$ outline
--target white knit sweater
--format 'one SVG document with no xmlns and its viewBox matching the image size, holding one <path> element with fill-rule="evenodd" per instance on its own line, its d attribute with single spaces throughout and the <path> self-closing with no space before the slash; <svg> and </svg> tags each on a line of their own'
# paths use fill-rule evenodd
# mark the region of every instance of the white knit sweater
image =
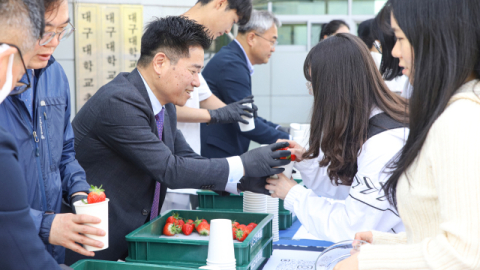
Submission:
<svg viewBox="0 0 480 270">
<path fill-rule="evenodd" d="M 374 232 L 374 244 L 363 246 L 359 256 L 359 269 L 480 269 L 480 97 L 480 82 L 475 80 L 463 85 L 451 99 L 448 106 L 432 126 L 421 150 L 415 161 L 400 178 L 397 188 L 397 196 L 399 213 L 407 231 L 397 235 L 393 234 Z"/>
</svg>

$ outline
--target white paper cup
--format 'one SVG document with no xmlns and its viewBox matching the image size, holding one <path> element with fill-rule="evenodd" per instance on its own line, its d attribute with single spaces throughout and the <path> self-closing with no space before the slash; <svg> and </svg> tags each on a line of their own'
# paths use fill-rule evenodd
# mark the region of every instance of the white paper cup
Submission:
<svg viewBox="0 0 480 270">
<path fill-rule="evenodd" d="M 243 119 L 249 122 L 247 123 L 249 124 L 245 124 L 240 122 L 238 123 L 241 131 L 244 132 L 250 131 L 254 129 L 255 129 L 255 124 L 253 116 L 252 118 L 251 118 L 244 116 L 242 116 Z M 252 108 L 252 104 L 250 103 L 242 104 L 242 105 L 247 106 L 251 108 Z"/>
<path fill-rule="evenodd" d="M 81 200 L 74 203 L 76 214 L 83 214 L 93 216 L 98 218 L 102 221 L 98 224 L 94 224 L 86 223 L 85 225 L 101 229 L 106 232 L 105 236 L 99 236 L 87 234 L 84 235 L 95 240 L 100 241 L 104 244 L 103 248 L 100 248 L 87 245 L 84 245 L 84 248 L 89 251 L 98 251 L 106 249 L 109 247 L 108 217 L 108 205 L 109 199 L 107 198 L 104 202 L 89 204 L 84 204 Z"/>
<path fill-rule="evenodd" d="M 232 221 L 228 219 L 212 219 L 210 225 L 210 235 L 208 249 L 208 253 L 207 262 L 222 263 L 230 263 L 235 262 L 235 258 L 234 247 L 232 236 Z"/>
<path fill-rule="evenodd" d="M 279 168 L 284 168 L 283 174 L 289 179 L 290 179 L 292 175 L 294 162 L 292 161 L 288 164 L 283 166 L 279 166 Z"/>
</svg>

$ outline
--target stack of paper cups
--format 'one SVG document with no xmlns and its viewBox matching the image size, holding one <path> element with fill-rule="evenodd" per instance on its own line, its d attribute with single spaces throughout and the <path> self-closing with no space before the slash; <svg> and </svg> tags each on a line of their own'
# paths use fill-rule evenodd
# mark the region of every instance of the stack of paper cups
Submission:
<svg viewBox="0 0 480 270">
<path fill-rule="evenodd" d="M 268 197 L 267 202 L 267 209 L 269 214 L 273 214 L 274 216 L 272 223 L 272 227 L 273 241 L 275 242 L 279 240 L 279 199 L 277 198 Z"/>
<path fill-rule="evenodd" d="M 269 196 L 262 194 L 255 193 L 247 191 L 246 190 L 243 194 L 243 212 L 267 213 L 267 197 L 270 197 Z"/>
<path fill-rule="evenodd" d="M 215 219 L 210 221 L 210 235 L 208 249 L 207 266 L 212 266 L 218 268 L 222 270 L 236 270 L 236 261 L 235 257 L 233 240 L 232 235 L 232 221 L 227 219 Z"/>
<path fill-rule="evenodd" d="M 76 214 L 83 214 L 97 217 L 102 221 L 97 224 L 91 224 L 87 223 L 85 224 L 93 227 L 102 229 L 107 234 L 104 236 L 99 236 L 87 234 L 84 235 L 88 237 L 101 242 L 105 245 L 101 248 L 95 247 L 87 245 L 84 245 L 84 248 L 89 251 L 98 251 L 106 249 L 109 247 L 108 212 L 108 204 L 109 200 L 108 197 L 105 201 L 96 203 L 86 204 L 80 200 L 74 203 Z"/>
<path fill-rule="evenodd" d="M 244 132 L 250 131 L 254 129 L 255 129 L 255 124 L 253 116 L 252 118 L 250 118 L 245 116 L 241 116 L 244 120 L 248 121 L 248 124 L 245 124 L 240 122 L 238 123 L 241 131 Z M 250 103 L 242 104 L 242 105 L 247 106 L 251 108 L 252 108 L 252 104 Z"/>
</svg>

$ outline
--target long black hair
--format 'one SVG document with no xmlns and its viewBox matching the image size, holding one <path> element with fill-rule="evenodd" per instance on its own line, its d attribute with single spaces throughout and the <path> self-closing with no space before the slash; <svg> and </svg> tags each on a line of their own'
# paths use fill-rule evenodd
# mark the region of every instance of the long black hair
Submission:
<svg viewBox="0 0 480 270">
<path fill-rule="evenodd" d="M 469 76 L 474 72 L 476 77 L 480 77 L 480 60 L 479 56 L 480 40 L 479 20 L 480 8 L 480 0 L 389 0 L 393 14 L 399 26 L 412 46 L 413 67 L 411 76 L 413 80 L 413 92 L 409 102 L 410 108 L 410 131 L 408 139 L 400 155 L 399 160 L 393 165 L 394 171 L 384 188 L 390 202 L 396 206 L 396 188 L 400 177 L 416 159 L 423 146 L 429 131 L 432 125 L 445 109 L 449 100 L 459 87 L 463 85 Z"/>
<path fill-rule="evenodd" d="M 350 28 L 346 22 L 342 20 L 333 20 L 328 23 L 323 24 L 322 27 L 319 39 L 319 41 L 322 41 L 323 40 L 325 35 L 328 36 L 330 36 L 334 34 L 338 31 L 341 26 L 346 26 L 349 30 Z"/>
<path fill-rule="evenodd" d="M 378 108 L 396 120 L 405 123 L 409 120 L 406 110 L 407 101 L 389 90 L 381 76 L 369 51 L 361 39 L 350 34 L 340 33 L 322 41 L 312 48 L 305 61 L 304 68 L 304 75 L 312 84 L 314 99 L 309 142 L 310 146 L 302 158 L 311 159 L 318 157 L 321 149 L 324 155 L 319 163 L 320 167 L 328 166 L 328 174 L 333 184 L 338 185 L 351 185 L 357 170 L 357 158 L 367 138 L 369 119 L 373 108 Z"/>
<path fill-rule="evenodd" d="M 387 3 L 377 15 L 371 25 L 371 34 L 375 40 L 379 40 L 381 45 L 382 51 L 382 60 L 380 66 L 380 72 L 385 80 L 389 81 L 394 79 L 402 74 L 403 67 L 402 69 L 399 65 L 399 59 L 392 56 L 392 52 L 394 45 L 395 47 L 396 40 L 395 36 L 391 28 L 390 24 L 391 6 Z"/>
</svg>

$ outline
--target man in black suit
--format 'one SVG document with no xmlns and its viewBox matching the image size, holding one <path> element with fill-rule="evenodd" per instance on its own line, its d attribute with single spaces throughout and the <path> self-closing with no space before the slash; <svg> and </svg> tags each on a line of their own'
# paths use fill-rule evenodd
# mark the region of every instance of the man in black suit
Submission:
<svg viewBox="0 0 480 270">
<path fill-rule="evenodd" d="M 220 50 L 209 62 L 202 74 L 207 82 L 213 94 L 226 104 L 235 103 L 252 94 L 251 76 L 255 65 L 267 63 L 275 48 L 277 37 L 277 27 L 281 24 L 269 11 L 257 11 L 253 10 L 249 21 L 245 24 L 239 26 L 239 33 L 234 41 Z M 258 117 L 254 119 L 255 127 L 252 131 L 241 132 L 238 123 L 234 123 L 219 125 L 201 125 L 201 155 L 206 157 L 217 158 L 243 154 L 248 150 L 251 140 L 263 144 L 275 143 L 278 139 L 289 139 L 288 130 L 278 125 Z"/>
<path fill-rule="evenodd" d="M 271 168 L 289 163 L 279 157 L 290 155 L 290 151 L 275 151 L 287 144 L 280 143 L 250 151 L 241 156 L 217 159 L 207 159 L 195 154 L 186 142 L 181 132 L 176 127 L 177 122 L 175 110 L 175 105 L 184 105 L 194 88 L 199 86 L 198 75 L 204 64 L 204 50 L 210 46 L 211 41 L 204 27 L 184 17 L 167 17 L 149 22 L 142 38 L 141 55 L 136 69 L 129 73 L 121 73 L 111 82 L 104 86 L 86 103 L 73 121 L 77 158 L 85 170 L 91 184 L 103 186 L 109 200 L 109 248 L 96 253 L 95 259 L 115 260 L 125 258 L 127 251 L 126 235 L 158 215 L 168 187 L 173 188 L 186 188 L 209 189 L 236 193 L 240 190 L 267 192 L 264 187 L 267 182 L 252 177 L 261 177 L 278 173 L 284 170 Z M 72 252 L 68 252 L 66 258 L 67 263 L 72 263 L 83 257 Z"/>
</svg>

